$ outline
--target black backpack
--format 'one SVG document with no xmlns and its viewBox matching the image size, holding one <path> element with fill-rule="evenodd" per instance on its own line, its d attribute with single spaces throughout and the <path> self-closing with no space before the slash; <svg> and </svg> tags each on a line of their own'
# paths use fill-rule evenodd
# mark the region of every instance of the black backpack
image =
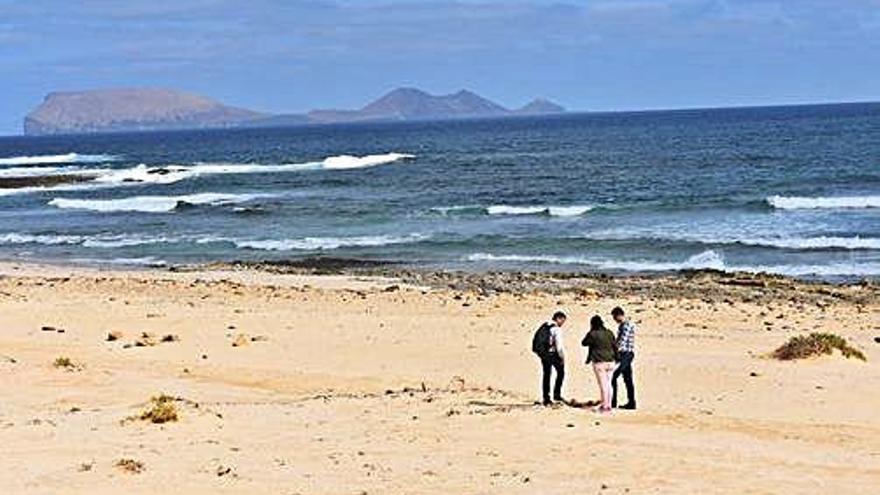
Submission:
<svg viewBox="0 0 880 495">
<path fill-rule="evenodd" d="M 551 330 L 554 325 L 548 322 L 541 325 L 534 333 L 532 345 L 532 351 L 540 357 L 546 357 L 551 353 L 552 345 L 552 334 Z"/>
</svg>

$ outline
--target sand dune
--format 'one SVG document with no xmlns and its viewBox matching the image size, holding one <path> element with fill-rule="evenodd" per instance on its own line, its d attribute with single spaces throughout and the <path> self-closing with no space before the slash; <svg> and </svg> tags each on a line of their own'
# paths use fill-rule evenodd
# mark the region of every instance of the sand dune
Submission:
<svg viewBox="0 0 880 495">
<path fill-rule="evenodd" d="M 500 292 L 488 295 L 384 278 L 271 274 L 255 271 L 127 272 L 5 264 L 0 269 L 0 383 L 5 396 L 0 403 L 0 484 L 3 493 L 461 493 L 818 493 L 875 493 L 880 483 L 880 343 L 880 303 L 872 286 L 847 288 L 848 293 L 868 296 L 805 304 L 796 285 L 763 297 L 683 297 L 686 280 L 651 282 L 650 288 L 626 295 L 626 284 L 553 294 Z M 600 416 L 582 408 L 538 408 L 538 366 L 528 348 L 533 328 L 554 309 L 563 308 L 573 315 L 565 329 L 570 349 L 566 395 L 582 401 L 596 397 L 595 385 L 576 346 L 592 313 L 606 314 L 616 303 L 626 306 L 640 325 L 636 371 L 641 409 Z M 867 363 L 835 356 L 796 362 L 777 362 L 763 356 L 791 336 L 813 330 L 836 332 L 867 353 Z M 154 395 L 170 394 L 180 420 L 159 425 L 137 419 Z M 68 357 L 75 367 L 54 367 L 57 357 Z M 145 332 L 155 337 L 148 345 L 135 345 Z M 837 287 L 812 287 L 833 295 Z M 160 341 L 168 333 L 180 340 Z"/>
</svg>

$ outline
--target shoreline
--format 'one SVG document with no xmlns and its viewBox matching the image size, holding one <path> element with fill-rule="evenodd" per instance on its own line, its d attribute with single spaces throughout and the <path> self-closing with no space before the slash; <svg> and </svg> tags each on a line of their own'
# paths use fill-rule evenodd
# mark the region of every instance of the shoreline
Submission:
<svg viewBox="0 0 880 495">
<path fill-rule="evenodd" d="M 427 268 L 423 269 L 392 261 L 323 257 L 296 260 L 216 262 L 165 266 L 119 265 L 62 262 L 56 263 L 0 260 L 0 276 L 46 273 L 78 275 L 97 274 L 112 276 L 118 274 L 179 277 L 188 275 L 213 274 L 214 279 L 246 279 L 258 284 L 263 280 L 332 280 L 337 287 L 340 281 L 369 281 L 435 290 L 473 293 L 481 296 L 508 295 L 553 295 L 572 294 L 585 297 L 648 297 L 664 299 L 699 299 L 705 302 L 722 301 L 729 304 L 738 303 L 785 302 L 816 305 L 822 307 L 837 303 L 846 303 L 861 307 L 880 300 L 880 284 L 870 279 L 844 282 L 802 279 L 783 275 L 728 272 L 706 269 L 661 273 L 628 273 L 617 275 L 601 273 L 503 270 L 487 271 L 450 270 Z"/>
</svg>

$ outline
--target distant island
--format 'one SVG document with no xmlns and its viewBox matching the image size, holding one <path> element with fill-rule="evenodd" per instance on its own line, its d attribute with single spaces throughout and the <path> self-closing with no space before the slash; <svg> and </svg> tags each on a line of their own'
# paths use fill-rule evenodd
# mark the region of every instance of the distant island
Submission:
<svg viewBox="0 0 880 495">
<path fill-rule="evenodd" d="M 509 109 L 467 90 L 445 95 L 432 95 L 416 88 L 398 88 L 357 110 L 321 109 L 302 114 L 269 114 L 226 105 L 210 98 L 176 90 L 157 88 L 115 88 L 89 91 L 54 92 L 47 95 L 42 103 L 25 117 L 24 122 L 24 135 L 44 135 L 166 130 L 221 128 L 245 128 L 356 122 L 409 121 L 556 114 L 566 112 L 563 107 L 544 99 L 537 99 L 518 109 Z"/>
</svg>

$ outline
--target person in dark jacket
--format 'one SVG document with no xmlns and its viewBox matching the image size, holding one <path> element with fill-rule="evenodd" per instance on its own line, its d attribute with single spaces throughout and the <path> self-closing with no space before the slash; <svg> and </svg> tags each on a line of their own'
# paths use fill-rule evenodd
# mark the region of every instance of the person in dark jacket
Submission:
<svg viewBox="0 0 880 495">
<path fill-rule="evenodd" d="M 597 315 L 590 319 L 590 328 L 582 340 L 582 345 L 588 348 L 587 365 L 592 363 L 601 395 L 599 412 L 611 412 L 612 390 L 611 377 L 616 365 L 617 355 L 617 342 L 614 334 L 606 328 L 601 317 Z"/>
<path fill-rule="evenodd" d="M 543 324 L 535 338 L 543 335 L 542 330 L 547 329 L 546 336 L 547 340 L 540 349 L 536 348 L 537 343 L 533 342 L 533 348 L 540 358 L 542 370 L 542 396 L 544 405 L 548 406 L 552 404 L 550 393 L 551 373 L 555 369 L 556 375 L 553 391 L 553 401 L 565 403 L 562 393 L 563 383 L 565 376 L 565 354 L 562 330 L 567 318 L 563 312 L 557 311 L 550 320 Z"/>
</svg>

